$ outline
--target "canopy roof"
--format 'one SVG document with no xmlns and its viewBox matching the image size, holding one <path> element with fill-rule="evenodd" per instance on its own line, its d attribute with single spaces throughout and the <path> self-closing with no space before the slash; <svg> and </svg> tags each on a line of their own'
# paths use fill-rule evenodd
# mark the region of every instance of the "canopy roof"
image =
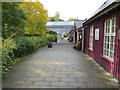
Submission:
<svg viewBox="0 0 120 90">
<path fill-rule="evenodd" d="M 74 21 L 51 21 L 47 22 L 46 27 L 45 25 L 46 28 L 55 27 L 74 27 Z"/>
</svg>

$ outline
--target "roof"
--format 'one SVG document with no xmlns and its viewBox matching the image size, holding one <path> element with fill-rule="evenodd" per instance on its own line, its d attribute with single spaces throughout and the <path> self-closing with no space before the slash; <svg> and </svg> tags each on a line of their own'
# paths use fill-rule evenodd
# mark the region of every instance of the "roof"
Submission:
<svg viewBox="0 0 120 90">
<path fill-rule="evenodd" d="M 82 24 L 86 21 L 84 20 L 79 20 L 77 21 L 51 21 L 47 22 L 46 26 L 44 27 L 48 28 L 61 27 L 74 27 L 74 22 L 76 25 L 76 29 L 80 28 L 81 26 L 82 28 Z"/>
<path fill-rule="evenodd" d="M 91 17 L 95 15 L 107 7 L 111 4 L 117 0 L 106 0 L 108 1 L 104 2 L 104 4 L 98 9 L 97 10 Z"/>
<path fill-rule="evenodd" d="M 100 8 L 98 8 L 96 12 L 92 14 L 92 15 L 85 23 L 89 21 L 91 19 L 96 16 L 97 18 L 97 15 L 110 6 L 114 3 L 117 2 L 116 4 L 119 4 L 117 3 L 120 2 L 120 0 L 106 0 L 108 1 L 104 2 L 103 6 L 102 4 Z M 111 10 L 110 8 L 108 11 Z M 104 14 L 103 12 L 101 15 Z M 110 7 L 113 8 L 115 7 Z M 118 5 L 116 5 L 116 6 L 117 6 Z"/>
<path fill-rule="evenodd" d="M 47 23 L 45 27 L 47 28 L 50 27 L 73 27 L 74 25 L 74 21 L 50 21 L 48 22 Z"/>
<path fill-rule="evenodd" d="M 78 21 L 74 21 L 76 25 L 76 29 L 77 29 L 83 26 L 81 25 L 86 21 L 84 20 L 80 20 Z"/>
</svg>

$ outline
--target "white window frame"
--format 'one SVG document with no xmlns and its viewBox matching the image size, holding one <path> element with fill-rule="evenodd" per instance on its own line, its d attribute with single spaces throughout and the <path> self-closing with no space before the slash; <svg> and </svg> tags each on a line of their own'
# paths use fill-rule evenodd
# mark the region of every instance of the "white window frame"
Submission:
<svg viewBox="0 0 120 90">
<path fill-rule="evenodd" d="M 106 20 L 104 24 L 104 41 L 103 54 L 104 56 L 113 61 L 114 59 L 114 55 L 115 43 L 116 29 L 116 18 L 111 18 L 113 19 Z"/>
<path fill-rule="evenodd" d="M 93 24 L 91 27 L 90 25 L 90 29 L 89 42 L 89 48 L 92 52 L 93 50 L 93 39 L 94 33 L 94 29 Z"/>
</svg>

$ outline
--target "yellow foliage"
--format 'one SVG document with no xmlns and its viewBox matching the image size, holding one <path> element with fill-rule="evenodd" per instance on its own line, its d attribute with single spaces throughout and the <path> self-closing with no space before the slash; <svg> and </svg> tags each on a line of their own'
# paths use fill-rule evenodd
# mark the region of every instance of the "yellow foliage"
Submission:
<svg viewBox="0 0 120 90">
<path fill-rule="evenodd" d="M 26 28 L 25 33 L 28 34 L 42 34 L 44 31 L 45 26 L 47 21 L 48 21 L 48 17 L 47 10 L 44 9 L 43 5 L 39 2 L 22 2 L 24 3 L 20 4 L 20 7 L 24 12 L 27 17 L 27 20 L 25 20 L 26 26 Z"/>
</svg>

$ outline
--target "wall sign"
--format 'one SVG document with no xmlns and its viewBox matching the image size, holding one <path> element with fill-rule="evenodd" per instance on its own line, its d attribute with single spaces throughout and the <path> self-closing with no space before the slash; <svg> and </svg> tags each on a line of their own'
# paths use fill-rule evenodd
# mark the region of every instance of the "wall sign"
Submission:
<svg viewBox="0 0 120 90">
<path fill-rule="evenodd" d="M 99 40 L 99 29 L 95 29 L 95 40 Z"/>
</svg>

